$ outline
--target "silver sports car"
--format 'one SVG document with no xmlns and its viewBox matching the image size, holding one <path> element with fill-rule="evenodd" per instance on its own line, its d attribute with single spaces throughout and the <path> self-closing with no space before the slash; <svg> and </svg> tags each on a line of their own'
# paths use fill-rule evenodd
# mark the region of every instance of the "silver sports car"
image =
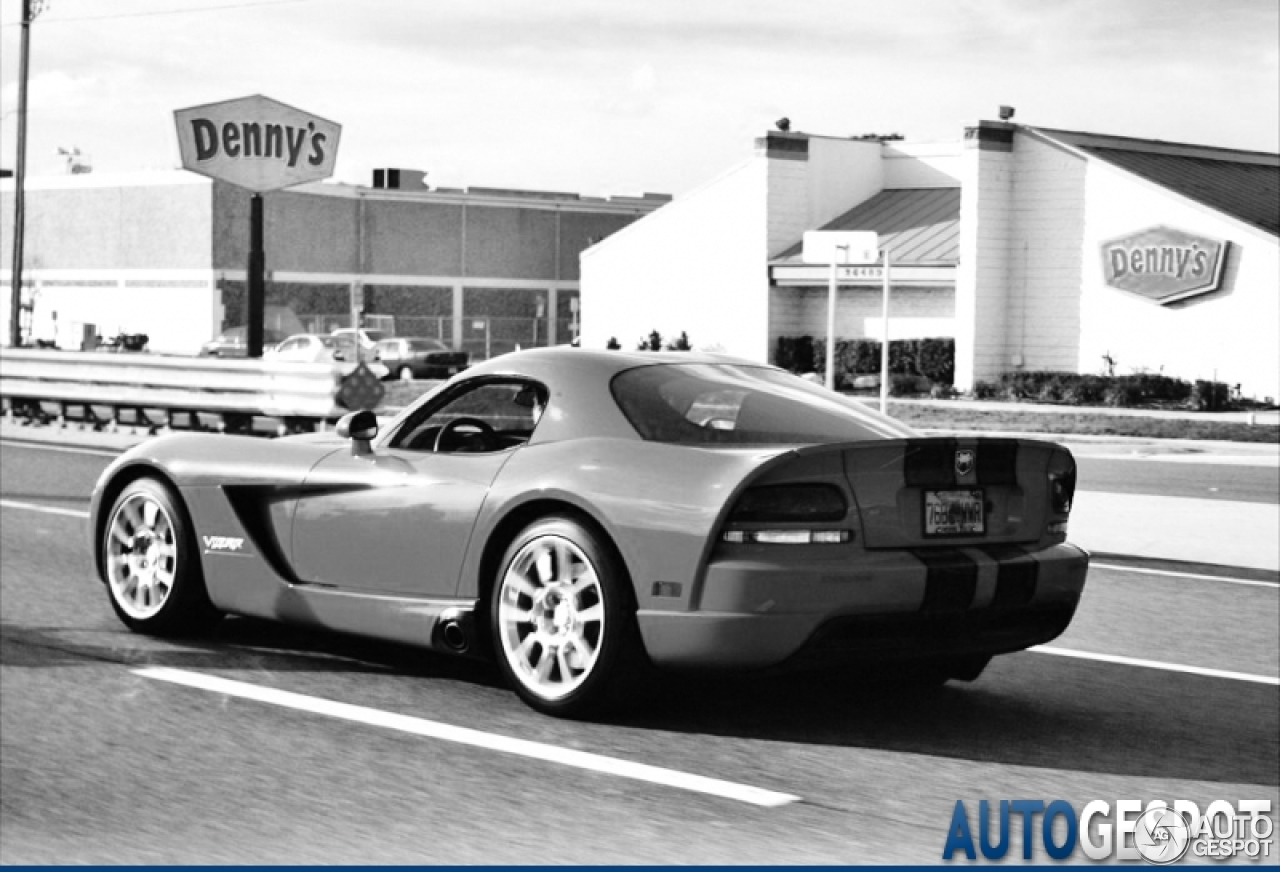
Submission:
<svg viewBox="0 0 1280 872">
<path fill-rule="evenodd" d="M 1045 441 L 978 437 L 926 438 L 862 405 L 778 369 L 718 355 L 555 349 L 517 352 L 476 366 L 429 392 L 387 424 L 365 411 L 346 416 L 334 432 L 270 440 L 210 434 L 176 434 L 153 439 L 124 454 L 105 471 L 93 493 L 91 535 L 97 568 L 120 620 L 136 631 L 159 634 L 194 633 L 226 613 L 273 619 L 429 647 L 443 653 L 493 657 L 524 701 L 550 715 L 582 716 L 627 695 L 637 673 L 676 667 L 749 669 L 820 665 L 854 669 L 893 660 L 925 681 L 974 680 L 993 656 L 1045 642 L 1064 632 L 1085 583 L 1088 555 L 1065 541 L 1077 473 L 1069 450 Z"/>
</svg>

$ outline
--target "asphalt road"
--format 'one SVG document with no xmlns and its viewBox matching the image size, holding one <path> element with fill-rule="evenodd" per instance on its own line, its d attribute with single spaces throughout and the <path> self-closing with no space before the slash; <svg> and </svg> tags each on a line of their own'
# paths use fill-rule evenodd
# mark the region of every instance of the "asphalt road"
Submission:
<svg viewBox="0 0 1280 872">
<path fill-rule="evenodd" d="M 5 444 L 0 458 L 0 638 L 0 862 L 606 863 L 611 862 L 936 862 L 956 799 L 1066 798 L 1079 811 L 1088 800 L 1144 799 L 1269 799 L 1280 810 L 1280 687 L 1247 679 L 1280 675 L 1280 589 L 1267 582 L 1248 584 L 1094 568 L 1078 618 L 1054 648 L 1162 663 L 1156 666 L 1028 652 L 997 659 L 978 682 L 923 693 L 836 679 L 675 681 L 652 709 L 609 723 L 572 723 L 536 716 L 500 685 L 495 669 L 404 649 L 232 618 L 201 642 L 160 642 L 131 634 L 118 623 L 93 575 L 81 517 L 13 507 L 22 502 L 77 513 L 107 457 Z M 137 673 L 162 667 L 575 750 L 798 796 L 801 800 L 773 808 L 579 768 L 161 681 Z M 1185 488 L 1217 487 L 1224 499 L 1261 501 L 1257 468 L 1162 465 L 1153 479 L 1135 461 L 1082 462 L 1081 488 L 1192 495 Z M 1169 665 L 1241 675 L 1192 674 Z"/>
</svg>

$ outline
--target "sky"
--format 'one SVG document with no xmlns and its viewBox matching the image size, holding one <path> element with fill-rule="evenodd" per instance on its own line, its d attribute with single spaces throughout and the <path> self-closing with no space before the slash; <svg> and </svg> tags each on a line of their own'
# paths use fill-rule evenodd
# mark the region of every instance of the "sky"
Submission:
<svg viewBox="0 0 1280 872">
<path fill-rule="evenodd" d="M 61 150 L 79 149 L 100 173 L 177 168 L 173 110 L 260 93 L 343 125 L 334 180 L 368 185 L 375 167 L 425 169 L 432 186 L 508 187 L 594 194 L 687 193 L 752 154 L 753 140 L 786 116 L 795 130 L 834 136 L 898 132 L 913 141 L 956 141 L 967 123 L 996 116 L 1001 103 L 1017 107 L 1016 121 L 1034 125 L 1273 152 L 1280 151 L 1280 3 L 1275 0 L 529 0 L 47 0 L 31 31 L 28 167 L 32 176 L 65 172 Z M 21 0 L 0 0 L 0 166 L 14 166 Z"/>
</svg>

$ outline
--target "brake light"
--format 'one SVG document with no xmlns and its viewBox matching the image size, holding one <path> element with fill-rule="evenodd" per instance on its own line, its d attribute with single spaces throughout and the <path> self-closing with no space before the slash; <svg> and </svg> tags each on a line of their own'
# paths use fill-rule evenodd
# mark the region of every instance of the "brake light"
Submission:
<svg viewBox="0 0 1280 872">
<path fill-rule="evenodd" d="M 738 500 L 729 518 L 731 523 L 794 523 L 842 521 L 847 513 L 847 503 L 840 489 L 830 484 L 789 484 L 762 486 L 748 489 Z"/>
<path fill-rule="evenodd" d="M 1076 471 L 1073 465 L 1069 470 L 1057 473 L 1050 473 L 1049 479 L 1051 507 L 1054 514 L 1066 515 L 1071 512 L 1076 484 Z"/>
<path fill-rule="evenodd" d="M 799 525 L 845 520 L 848 508 L 844 495 L 839 488 L 829 484 L 808 483 L 764 486 L 749 489 L 740 496 L 729 517 L 730 524 L 777 524 L 798 525 L 777 529 L 727 529 L 722 534 L 723 541 L 736 544 L 839 544 L 851 541 L 852 531 L 841 529 L 811 529 Z"/>
</svg>

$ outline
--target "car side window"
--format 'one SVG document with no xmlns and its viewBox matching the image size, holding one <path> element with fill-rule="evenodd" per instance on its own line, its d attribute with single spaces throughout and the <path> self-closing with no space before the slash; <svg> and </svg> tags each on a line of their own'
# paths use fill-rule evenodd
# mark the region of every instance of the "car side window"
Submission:
<svg viewBox="0 0 1280 872">
<path fill-rule="evenodd" d="M 449 453 L 484 453 L 504 450 L 523 444 L 529 440 L 546 405 L 547 391 L 540 385 L 526 381 L 502 380 L 484 382 L 466 387 L 420 409 L 416 415 L 408 420 L 393 439 L 391 447 L 414 451 Z"/>
</svg>

